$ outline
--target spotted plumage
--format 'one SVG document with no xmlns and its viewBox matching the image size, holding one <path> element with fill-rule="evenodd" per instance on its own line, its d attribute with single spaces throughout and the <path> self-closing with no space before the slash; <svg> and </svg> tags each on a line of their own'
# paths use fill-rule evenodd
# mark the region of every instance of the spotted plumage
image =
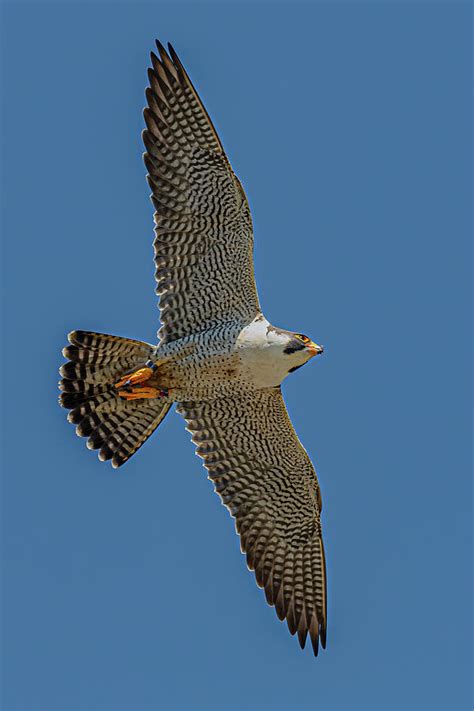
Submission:
<svg viewBox="0 0 474 711">
<path fill-rule="evenodd" d="M 62 351 L 67 361 L 61 368 L 60 404 L 70 410 L 68 418 L 89 448 L 98 450 L 99 460 L 110 460 L 115 468 L 127 461 L 157 428 L 174 402 L 184 420 L 218 494 L 234 518 L 248 565 L 269 602 L 304 647 L 308 633 L 315 653 L 326 643 L 327 608 L 326 577 L 320 517 L 322 502 L 315 471 L 290 422 L 279 387 L 286 376 L 323 350 L 304 335 L 273 327 L 261 313 L 253 272 L 253 230 L 248 203 L 239 180 L 235 176 L 207 112 L 174 50 L 157 43 L 159 57 L 152 53 L 144 131 L 145 159 L 155 210 L 155 259 L 161 323 L 158 345 L 80 330 L 69 333 L 69 345 Z"/>
</svg>

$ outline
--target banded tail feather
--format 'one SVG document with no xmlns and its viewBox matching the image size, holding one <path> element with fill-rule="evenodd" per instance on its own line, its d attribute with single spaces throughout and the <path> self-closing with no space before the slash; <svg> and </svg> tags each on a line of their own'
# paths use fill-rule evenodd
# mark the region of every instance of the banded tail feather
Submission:
<svg viewBox="0 0 474 711">
<path fill-rule="evenodd" d="M 171 403 L 163 399 L 126 400 L 119 396 L 115 383 L 127 373 L 143 366 L 152 356 L 153 346 L 145 342 L 92 332 L 74 331 L 68 334 L 69 346 L 63 349 L 63 355 L 68 361 L 59 369 L 61 374 L 59 404 L 69 410 L 68 421 L 76 425 L 76 433 L 82 437 L 88 437 L 87 448 L 100 450 L 98 456 L 101 461 L 111 460 L 112 466 L 116 468 L 122 465 L 139 449 L 158 426 L 169 410 Z"/>
</svg>

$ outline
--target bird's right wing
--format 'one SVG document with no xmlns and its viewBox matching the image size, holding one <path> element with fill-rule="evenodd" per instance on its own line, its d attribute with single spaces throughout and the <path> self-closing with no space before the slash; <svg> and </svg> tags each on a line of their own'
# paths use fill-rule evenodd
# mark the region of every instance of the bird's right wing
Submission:
<svg viewBox="0 0 474 711">
<path fill-rule="evenodd" d="M 275 606 L 280 619 L 286 618 L 291 635 L 297 632 L 300 644 L 303 648 L 309 631 L 315 655 L 318 650 L 318 639 L 325 648 L 327 619 L 325 562 L 320 522 L 321 498 L 315 471 L 292 426 L 279 387 L 208 402 L 181 402 L 177 410 L 186 418 L 188 428 L 218 493 L 236 521 L 236 528 L 241 538 L 241 550 L 246 553 L 249 568 L 255 570 L 258 586 L 264 587 L 268 603 Z"/>
<path fill-rule="evenodd" d="M 162 326 L 159 332 L 160 342 L 165 343 L 225 322 L 241 322 L 243 326 L 252 321 L 260 310 L 253 271 L 253 233 L 249 206 L 241 184 L 234 174 L 210 119 L 180 61 L 170 45 L 169 53 L 157 42 L 160 58 L 152 53 L 153 68 L 149 70 L 150 87 L 146 91 L 148 107 L 145 111 L 146 130 L 143 136 L 147 151 L 144 156 L 155 209 L 155 258 Z"/>
</svg>

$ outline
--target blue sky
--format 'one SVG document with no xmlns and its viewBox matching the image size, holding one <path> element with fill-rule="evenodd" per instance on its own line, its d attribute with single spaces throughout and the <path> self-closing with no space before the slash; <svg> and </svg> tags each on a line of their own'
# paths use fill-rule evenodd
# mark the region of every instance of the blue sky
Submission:
<svg viewBox="0 0 474 711">
<path fill-rule="evenodd" d="M 118 3 L 15 3 L 3 5 L 3 210 L 5 314 L 2 345 L 4 430 L 3 507 L 3 710 L 8 711 L 306 711 L 460 710 L 470 708 L 470 551 L 469 402 L 470 48 L 470 5 L 466 3 Z M 258 288 L 266 316 L 277 325 L 310 335 L 325 346 L 325 355 L 288 378 L 283 390 L 295 425 L 320 474 L 329 581 L 328 647 L 317 659 L 299 649 L 247 572 L 231 520 L 213 492 L 179 417 L 172 413 L 138 455 L 117 473 L 88 452 L 56 403 L 60 352 L 69 329 L 84 328 L 153 341 L 157 326 L 152 257 L 152 210 L 141 157 L 142 111 L 149 53 L 155 36 L 174 44 L 200 92 L 249 198 L 254 218 Z"/>
</svg>

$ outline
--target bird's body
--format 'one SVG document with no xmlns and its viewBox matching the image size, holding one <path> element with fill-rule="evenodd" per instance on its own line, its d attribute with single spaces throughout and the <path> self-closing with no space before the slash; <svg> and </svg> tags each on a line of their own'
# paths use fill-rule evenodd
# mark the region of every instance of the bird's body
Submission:
<svg viewBox="0 0 474 711">
<path fill-rule="evenodd" d="M 169 53 L 158 43 L 160 58 L 152 54 L 144 142 L 147 149 L 145 160 L 155 208 L 155 264 L 162 325 L 157 346 L 134 340 L 84 331 L 72 331 L 63 354 L 69 360 L 61 368 L 61 405 L 70 409 L 68 420 L 76 425 L 77 435 L 88 437 L 87 447 L 99 450 L 99 459 L 120 466 L 134 454 L 159 425 L 174 402 L 184 419 L 218 493 L 234 518 L 248 564 L 281 620 L 286 618 L 291 634 L 297 633 L 302 648 L 309 633 L 315 654 L 326 639 L 326 573 L 320 519 L 322 502 L 315 471 L 292 426 L 279 388 L 284 378 L 323 350 L 304 335 L 271 326 L 261 311 L 253 271 L 253 233 L 250 212 L 243 188 L 234 174 L 211 121 L 173 48 Z"/>
<path fill-rule="evenodd" d="M 237 393 L 257 391 L 261 389 L 278 387 L 289 372 L 308 360 L 308 354 L 303 348 L 296 351 L 291 357 L 283 352 L 294 334 L 274 327 L 260 313 L 251 323 L 243 326 L 231 323 L 212 328 L 157 347 L 153 357 L 160 364 L 147 381 L 147 385 L 167 391 L 167 397 L 174 402 L 193 400 L 212 400 Z"/>
</svg>

